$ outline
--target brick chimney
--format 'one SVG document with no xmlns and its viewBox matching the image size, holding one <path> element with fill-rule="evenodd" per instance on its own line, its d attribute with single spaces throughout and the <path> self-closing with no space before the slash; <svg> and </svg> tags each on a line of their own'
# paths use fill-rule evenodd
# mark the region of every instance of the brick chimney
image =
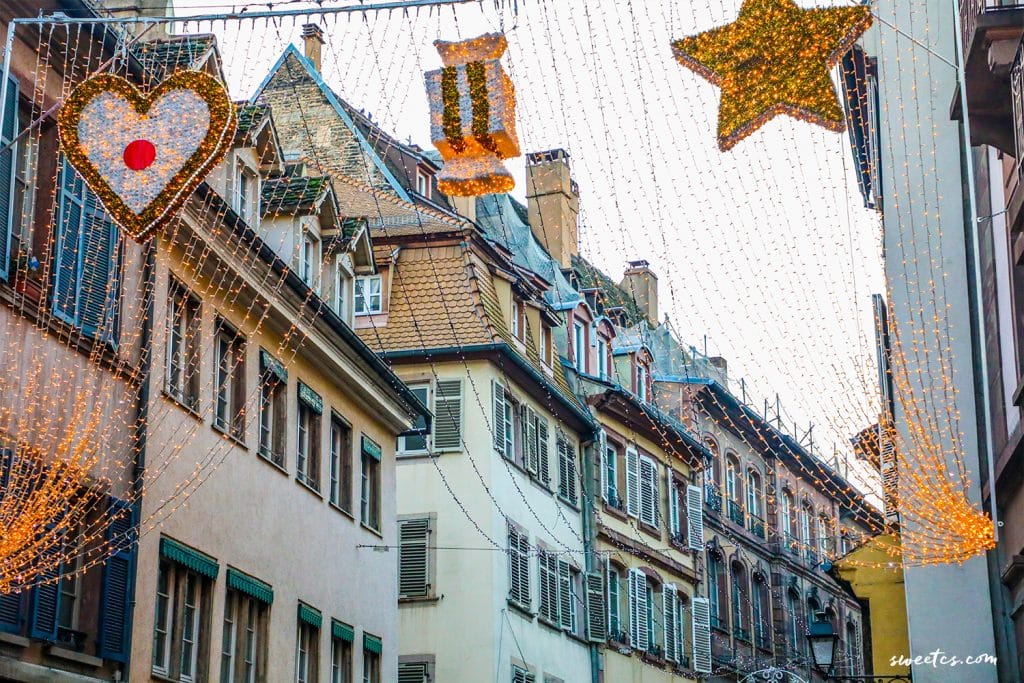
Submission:
<svg viewBox="0 0 1024 683">
<path fill-rule="evenodd" d="M 571 268 L 571 258 L 578 253 L 578 226 L 579 196 L 578 187 L 571 177 L 568 153 L 562 149 L 527 154 L 527 191 L 528 217 L 532 232 L 553 258 L 559 262 L 562 268 Z"/>
<path fill-rule="evenodd" d="M 634 299 L 636 303 L 652 324 L 658 324 L 658 306 L 657 277 L 649 267 L 649 262 L 645 260 L 630 261 L 620 285 L 623 290 Z"/>
<path fill-rule="evenodd" d="M 321 49 L 324 43 L 323 30 L 318 24 L 308 23 L 302 26 L 302 35 L 304 43 L 304 55 L 313 65 L 318 73 L 321 71 Z"/>
</svg>

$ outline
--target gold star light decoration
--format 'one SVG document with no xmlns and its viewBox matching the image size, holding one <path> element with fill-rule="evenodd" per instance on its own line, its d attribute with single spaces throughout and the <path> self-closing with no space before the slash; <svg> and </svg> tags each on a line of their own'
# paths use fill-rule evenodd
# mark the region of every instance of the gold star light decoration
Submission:
<svg viewBox="0 0 1024 683">
<path fill-rule="evenodd" d="M 802 9 L 791 0 L 745 0 L 735 22 L 700 34 L 675 40 L 671 46 L 678 61 L 722 89 L 718 123 L 718 147 L 725 152 L 777 115 L 786 114 L 839 132 L 846 126 L 829 71 L 871 24 L 871 13 L 866 6 Z"/>
</svg>

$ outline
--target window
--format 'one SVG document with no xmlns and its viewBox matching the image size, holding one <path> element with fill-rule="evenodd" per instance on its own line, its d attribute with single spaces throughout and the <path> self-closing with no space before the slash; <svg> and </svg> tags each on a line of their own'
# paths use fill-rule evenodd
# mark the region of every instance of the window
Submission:
<svg viewBox="0 0 1024 683">
<path fill-rule="evenodd" d="M 531 599 L 529 569 L 530 546 L 526 532 L 510 522 L 508 527 L 509 561 L 509 600 L 520 607 L 530 611 L 532 603 Z"/>
<path fill-rule="evenodd" d="M 287 382 L 287 373 L 278 361 L 261 349 L 260 356 L 261 374 L 260 385 L 259 454 L 266 459 L 281 467 L 285 466 L 285 451 L 287 416 L 286 400 Z"/>
<path fill-rule="evenodd" d="M 209 590 L 209 580 L 198 573 L 168 560 L 162 558 L 159 568 L 154 629 L 152 669 L 154 673 L 184 683 L 190 683 L 204 679 L 201 667 L 200 652 L 206 644 L 201 640 L 207 636 L 209 629 L 206 608 Z"/>
<path fill-rule="evenodd" d="M 511 315 L 511 327 L 512 335 L 517 339 L 522 339 L 524 334 L 523 315 L 523 307 L 520 301 L 513 299 Z"/>
<path fill-rule="evenodd" d="M 583 603 L 583 596 L 582 577 L 579 569 L 563 560 L 559 560 L 560 593 L 559 597 L 560 607 L 560 626 L 569 633 L 583 637 L 583 628 L 580 607 Z"/>
<path fill-rule="evenodd" d="M 783 535 L 786 546 L 792 549 L 796 536 L 795 530 L 796 512 L 795 501 L 791 491 L 783 490 L 783 502 L 780 513 L 780 531 Z"/>
<path fill-rule="evenodd" d="M 650 602 L 652 593 L 649 589 L 647 576 L 638 569 L 631 569 L 629 573 L 630 642 L 632 648 L 644 651 L 648 650 L 650 643 L 650 628 L 651 610 L 653 606 Z"/>
<path fill-rule="evenodd" d="M 432 189 L 431 175 L 421 169 L 417 169 L 416 180 L 416 190 L 418 194 L 427 199 L 431 199 Z"/>
<path fill-rule="evenodd" d="M 578 504 L 578 499 L 576 475 L 575 446 L 565 436 L 560 435 L 557 439 L 557 450 L 559 462 L 559 496 L 564 500 L 574 506 Z"/>
<path fill-rule="evenodd" d="M 539 586 L 539 614 L 542 619 L 568 632 L 578 635 L 582 634 L 582 623 L 578 607 L 582 602 L 582 579 L 578 569 L 559 557 L 557 553 L 546 550 L 538 550 Z"/>
<path fill-rule="evenodd" d="M 500 383 L 492 383 L 494 406 L 493 416 L 494 420 L 492 426 L 495 449 L 507 459 L 515 461 L 516 457 L 515 438 L 515 404 Z"/>
<path fill-rule="evenodd" d="M 78 631 L 79 616 L 82 594 L 82 559 L 81 552 L 82 540 L 79 529 L 75 529 L 67 533 L 68 539 L 65 544 L 65 557 L 60 568 L 62 574 L 59 584 L 59 609 L 57 623 L 58 629 L 70 631 Z"/>
<path fill-rule="evenodd" d="M 822 555 L 827 557 L 833 555 L 834 542 L 833 541 L 833 531 L 831 522 L 825 514 L 821 514 L 817 520 L 817 532 L 819 549 Z"/>
<path fill-rule="evenodd" d="M 547 324 L 541 323 L 540 340 L 540 354 L 543 361 L 545 363 L 549 366 L 552 364 L 552 355 L 551 332 L 550 328 Z"/>
<path fill-rule="evenodd" d="M 685 491 L 685 486 L 681 487 L 676 480 L 672 469 L 666 465 L 666 481 L 668 496 L 668 529 L 671 540 L 677 543 L 685 543 L 686 537 L 684 530 L 682 510 L 687 502 L 681 498 Z"/>
<path fill-rule="evenodd" d="M 7 84 L 6 100 L 3 107 L 3 119 L 0 123 L 0 279 L 10 279 L 11 266 L 10 261 L 14 229 L 21 219 L 19 199 L 24 196 L 23 187 L 19 186 L 19 167 L 24 171 L 22 160 L 22 147 L 28 147 L 17 142 L 11 143 L 19 131 L 19 102 L 18 81 L 12 77 L 8 77 Z"/>
<path fill-rule="evenodd" d="M 575 322 L 573 326 L 573 359 L 576 369 L 581 373 L 587 373 L 586 350 L 586 331 L 584 325 L 579 322 Z"/>
<path fill-rule="evenodd" d="M 802 631 L 803 620 L 801 612 L 801 604 L 798 593 L 794 589 L 790 589 L 786 594 L 787 640 L 787 644 L 791 654 L 795 654 L 803 651 L 802 645 L 806 639 Z"/>
<path fill-rule="evenodd" d="M 331 414 L 331 435 L 330 446 L 331 450 L 330 473 L 331 478 L 329 496 L 330 502 L 347 512 L 351 512 L 352 499 L 352 429 L 338 414 Z"/>
<path fill-rule="evenodd" d="M 364 634 L 364 643 L 363 664 L 364 670 L 363 683 L 381 683 L 381 665 L 382 643 L 378 637 L 368 634 Z"/>
<path fill-rule="evenodd" d="M 300 604 L 300 613 L 297 632 L 296 659 L 296 683 L 314 683 L 319 680 L 318 676 L 319 644 L 319 613 L 304 605 Z M 311 615 L 304 618 L 305 614 Z"/>
<path fill-rule="evenodd" d="M 536 683 L 536 679 L 535 675 L 527 669 L 514 664 L 512 667 L 512 677 L 511 679 L 512 683 Z"/>
<path fill-rule="evenodd" d="M 331 660 L 331 683 L 352 683 L 353 658 L 352 643 L 353 636 L 351 627 L 334 621 L 332 625 Z"/>
<path fill-rule="evenodd" d="M 78 329 L 86 337 L 111 344 L 117 341 L 120 294 L 120 234 L 116 225 L 107 215 L 95 194 L 91 192 L 65 159 L 62 163 L 57 193 L 59 200 L 54 250 L 52 301 L 55 316 Z"/>
<path fill-rule="evenodd" d="M 800 518 L 800 542 L 805 553 L 813 554 L 812 532 L 811 528 L 813 512 L 809 504 L 805 504 L 801 507 Z"/>
<path fill-rule="evenodd" d="M 355 279 L 354 298 L 354 315 L 359 316 L 381 313 L 382 309 L 382 278 L 379 274 L 372 276 L 360 276 Z"/>
<path fill-rule="evenodd" d="M 739 502 L 739 487 L 737 478 L 738 476 L 738 463 L 734 457 L 727 457 L 726 474 L 726 492 L 728 500 L 735 502 Z"/>
<path fill-rule="evenodd" d="M 721 591 L 726 582 L 723 561 L 717 554 L 709 553 L 707 557 L 708 596 L 710 612 L 710 627 L 721 629 L 724 623 L 724 606 Z"/>
<path fill-rule="evenodd" d="M 761 648 L 767 650 L 771 650 L 771 624 L 770 591 L 764 576 L 756 573 L 753 584 L 753 598 L 752 605 L 754 634 L 756 645 Z"/>
<path fill-rule="evenodd" d="M 434 682 L 432 661 L 400 661 L 398 665 L 398 683 L 431 683 Z"/>
<path fill-rule="evenodd" d="M 233 208 L 240 217 L 251 225 L 254 223 L 256 198 L 257 198 L 257 176 L 249 170 L 245 164 L 238 163 L 236 174 L 237 190 Z"/>
<path fill-rule="evenodd" d="M 187 408 L 194 411 L 198 411 L 199 375 L 200 314 L 199 300 L 192 295 L 178 281 L 172 280 L 170 284 L 170 291 L 168 303 L 168 319 L 166 373 L 166 390 L 168 394 Z"/>
<path fill-rule="evenodd" d="M 336 257 L 335 268 L 335 275 L 333 303 L 335 311 L 340 318 L 348 324 L 350 321 L 350 311 L 349 306 L 352 299 L 352 294 L 350 290 L 352 281 L 351 276 L 346 266 L 346 260 L 344 255 L 340 255 Z"/>
<path fill-rule="evenodd" d="M 267 636 L 268 604 L 241 591 L 229 588 L 226 593 L 222 645 L 220 683 L 256 683 L 265 677 L 265 664 L 263 655 Z M 229 573 L 229 583 L 232 576 L 242 576 Z"/>
<path fill-rule="evenodd" d="M 761 515 L 761 488 L 760 477 L 755 471 L 749 471 L 748 476 L 747 501 L 747 510 L 748 514 L 760 519 Z"/>
<path fill-rule="evenodd" d="M 398 454 L 407 455 L 423 454 L 428 452 L 428 437 L 426 433 L 421 434 L 401 436 L 398 437 Z M 430 406 L 429 397 L 429 384 L 417 385 L 410 384 L 409 389 L 420 401 L 425 406 Z M 417 421 L 415 427 L 425 431 L 426 427 L 426 418 L 422 416 Z"/>
<path fill-rule="evenodd" d="M 429 516 L 399 520 L 398 530 L 399 559 L 398 563 L 399 599 L 409 599 L 431 597 L 434 593 L 432 565 L 433 551 L 431 541 L 433 535 L 432 520 Z"/>
<path fill-rule="evenodd" d="M 608 364 L 607 341 L 602 337 L 598 335 L 597 346 L 597 374 L 601 379 L 606 380 L 610 379 L 610 373 L 608 369 Z"/>
<path fill-rule="evenodd" d="M 306 385 L 300 381 L 298 388 L 296 457 L 296 476 L 297 480 L 318 491 L 320 487 L 320 452 L 321 416 L 323 407 L 322 398 Z"/>
<path fill-rule="evenodd" d="M 641 456 L 639 460 L 639 519 L 643 523 L 656 528 L 659 524 L 659 497 L 658 467 L 653 460 L 645 456 Z"/>
<path fill-rule="evenodd" d="M 733 562 L 731 566 L 732 592 L 732 621 L 733 633 L 736 638 L 746 642 L 750 642 L 750 635 L 748 611 L 749 605 L 749 588 L 745 569 L 739 562 Z"/>
<path fill-rule="evenodd" d="M 319 242 L 313 234 L 307 231 L 303 231 L 301 241 L 299 259 L 299 274 L 304 283 L 311 287 L 316 279 L 319 268 L 318 260 L 319 246 Z"/>
<path fill-rule="evenodd" d="M 636 395 L 641 402 L 648 402 L 648 367 L 643 363 L 638 361 L 636 373 Z"/>
<path fill-rule="evenodd" d="M 619 497 L 618 484 L 618 451 L 615 445 L 605 439 L 603 447 L 604 457 L 603 465 L 604 487 L 605 500 L 613 507 L 620 508 L 621 504 Z"/>
<path fill-rule="evenodd" d="M 846 625 L 846 631 L 845 644 L 847 664 L 846 670 L 849 675 L 858 675 L 860 672 L 860 657 L 858 656 L 859 646 L 859 633 L 856 623 L 849 621 Z"/>
<path fill-rule="evenodd" d="M 364 435 L 361 440 L 361 519 L 363 524 L 374 530 L 380 530 L 380 512 L 381 504 L 380 471 L 381 449 L 379 445 Z"/>
<path fill-rule="evenodd" d="M 621 622 L 620 599 L 620 583 L 621 578 L 618 570 L 609 563 L 607 571 L 607 588 L 608 620 L 610 637 L 614 640 L 622 642 L 624 638 Z"/>
<path fill-rule="evenodd" d="M 215 386 L 215 407 L 214 426 L 240 440 L 244 440 L 245 430 L 245 340 L 241 337 L 223 321 L 219 321 L 215 342 L 216 365 Z"/>
</svg>

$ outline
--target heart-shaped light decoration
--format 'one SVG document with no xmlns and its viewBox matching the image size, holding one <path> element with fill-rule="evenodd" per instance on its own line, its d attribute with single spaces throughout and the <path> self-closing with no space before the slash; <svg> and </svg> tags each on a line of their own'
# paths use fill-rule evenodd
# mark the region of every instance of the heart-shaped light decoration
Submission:
<svg viewBox="0 0 1024 683">
<path fill-rule="evenodd" d="M 110 74 L 93 76 L 75 88 L 62 106 L 58 115 L 58 128 L 62 148 L 68 160 L 98 197 L 110 216 L 135 240 L 143 241 L 168 222 L 215 165 L 223 158 L 234 137 L 236 122 L 235 109 L 223 85 L 207 73 L 195 71 L 180 71 L 174 73 L 146 94 L 142 94 L 126 79 Z"/>
</svg>

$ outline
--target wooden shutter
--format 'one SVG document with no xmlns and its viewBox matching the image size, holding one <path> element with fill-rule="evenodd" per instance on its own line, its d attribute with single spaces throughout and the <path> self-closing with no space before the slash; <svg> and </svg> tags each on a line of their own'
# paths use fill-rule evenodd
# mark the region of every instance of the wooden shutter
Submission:
<svg viewBox="0 0 1024 683">
<path fill-rule="evenodd" d="M 570 566 L 566 561 L 558 560 L 557 564 L 559 581 L 558 587 L 559 623 L 562 628 L 572 632 L 575 630 L 574 615 L 574 607 L 572 591 L 573 585 L 573 578 Z"/>
<path fill-rule="evenodd" d="M 668 497 L 669 519 L 669 528 L 670 536 L 677 538 L 681 535 L 682 531 L 680 520 L 679 499 L 679 491 L 673 475 L 671 467 L 666 465 L 666 488 Z"/>
<path fill-rule="evenodd" d="M 437 382 L 435 398 L 433 440 L 434 450 L 458 450 L 462 448 L 462 419 L 463 405 L 461 380 L 445 380 Z"/>
<path fill-rule="evenodd" d="M 13 228 L 21 217 L 13 215 L 13 197 L 15 184 L 18 142 L 12 145 L 11 142 L 17 132 L 18 108 L 18 81 L 12 76 L 8 76 L 2 119 L 0 123 L 0 279 L 9 280 L 10 272 L 10 250 Z"/>
<path fill-rule="evenodd" d="M 692 667 L 697 673 L 710 673 L 712 666 L 711 635 L 710 630 L 710 605 L 708 599 L 695 597 L 692 601 L 693 657 Z"/>
<path fill-rule="evenodd" d="M 504 388 L 497 382 L 492 382 L 493 402 L 493 441 L 494 447 L 501 455 L 506 455 L 506 435 L 505 428 L 507 404 L 505 398 Z"/>
<path fill-rule="evenodd" d="M 22 595 L 18 593 L 2 593 L 0 597 L 0 631 L 20 633 L 22 624 Z M 8 488 L 11 470 L 14 462 L 14 453 L 7 449 L 0 449 L 0 501 L 2 501 Z"/>
<path fill-rule="evenodd" d="M 424 662 L 417 662 L 413 663 L 399 663 L 398 668 L 398 683 L 429 683 L 429 677 L 428 664 Z"/>
<path fill-rule="evenodd" d="M 118 299 L 117 257 L 119 234 L 115 224 L 110 220 L 94 193 L 86 189 L 84 206 L 81 263 L 81 273 L 78 314 L 79 324 L 84 334 L 100 341 L 116 341 L 116 311 Z"/>
<path fill-rule="evenodd" d="M 576 479 L 575 456 L 573 444 L 561 436 L 557 440 L 557 444 L 559 467 L 559 494 L 574 505 L 578 502 Z"/>
<path fill-rule="evenodd" d="M 604 642 L 608 636 L 608 629 L 606 615 L 604 577 L 601 571 L 594 571 L 586 574 L 585 578 L 586 584 L 585 588 L 587 608 L 587 634 L 590 641 L 595 642 Z"/>
<path fill-rule="evenodd" d="M 627 515 L 634 517 L 640 517 L 640 487 L 639 456 L 635 449 L 627 448 L 626 453 L 626 509 Z"/>
<path fill-rule="evenodd" d="M 60 593 L 59 579 L 63 566 L 61 558 L 64 551 L 63 536 L 59 539 L 50 539 L 40 553 L 39 561 L 42 568 L 38 574 L 38 580 L 46 582 L 37 584 L 32 592 L 29 636 L 33 638 L 55 642 L 57 635 L 57 622 L 59 613 Z M 48 528 L 48 535 L 54 529 L 55 524 Z"/>
<path fill-rule="evenodd" d="M 520 667 L 513 665 L 513 670 L 512 683 L 535 683 L 535 675 L 532 673 Z"/>
<path fill-rule="evenodd" d="M 430 518 L 418 518 L 399 521 L 399 597 L 407 598 L 428 596 L 430 592 L 429 560 Z"/>
<path fill-rule="evenodd" d="M 630 571 L 631 635 L 632 647 L 647 652 L 649 645 L 648 620 L 650 607 L 647 600 L 646 576 L 640 570 L 634 569 Z"/>
<path fill-rule="evenodd" d="M 673 662 L 677 661 L 677 653 L 676 649 L 677 635 L 676 626 L 678 604 L 675 587 L 670 585 L 665 585 L 662 592 L 663 602 L 663 617 L 664 645 L 665 659 Z"/>
<path fill-rule="evenodd" d="M 535 475 L 537 474 L 538 470 L 537 425 L 538 416 L 532 409 L 528 408 L 524 408 L 525 420 L 525 428 L 526 446 L 525 453 L 527 470 Z"/>
<path fill-rule="evenodd" d="M 549 552 L 540 551 L 538 554 L 539 566 L 540 615 L 552 623 L 560 625 L 559 596 L 559 568 L 556 556 Z"/>
<path fill-rule="evenodd" d="M 538 416 L 537 429 L 538 469 L 538 475 L 542 482 L 547 486 L 550 482 L 549 455 L 548 433 L 548 422 L 546 418 L 542 416 Z"/>
<path fill-rule="evenodd" d="M 527 535 L 520 533 L 515 527 L 509 526 L 509 573 L 510 579 L 509 598 L 529 610 L 531 604 L 530 593 L 529 568 L 529 547 Z"/>
<path fill-rule="evenodd" d="M 657 499 L 658 485 L 658 473 L 655 464 L 647 458 L 640 458 L 639 463 L 640 509 L 640 517 L 641 521 L 652 526 L 658 526 L 658 503 Z"/>
<path fill-rule="evenodd" d="M 107 540 L 117 550 L 105 561 L 99 626 L 98 647 L 100 656 L 105 659 L 126 663 L 129 657 L 137 546 L 137 522 L 134 508 L 125 502 L 112 498 L 109 503 L 108 514 Z"/>
<path fill-rule="evenodd" d="M 687 530 L 688 548 L 699 551 L 704 549 L 703 511 L 702 513 L 703 497 L 702 488 L 698 486 L 688 485 L 686 490 L 687 510 Z"/>
<path fill-rule="evenodd" d="M 603 501 L 608 502 L 607 460 L 607 437 L 603 428 L 599 433 L 598 445 L 599 453 L 599 468 L 600 496 Z"/>
<path fill-rule="evenodd" d="M 55 241 L 53 301 L 52 303 L 55 316 L 64 321 L 73 324 L 77 323 L 77 306 L 80 276 L 80 243 L 82 231 L 83 203 L 84 184 L 67 161 L 63 160 L 59 179 L 57 223 L 55 227 Z"/>
</svg>

